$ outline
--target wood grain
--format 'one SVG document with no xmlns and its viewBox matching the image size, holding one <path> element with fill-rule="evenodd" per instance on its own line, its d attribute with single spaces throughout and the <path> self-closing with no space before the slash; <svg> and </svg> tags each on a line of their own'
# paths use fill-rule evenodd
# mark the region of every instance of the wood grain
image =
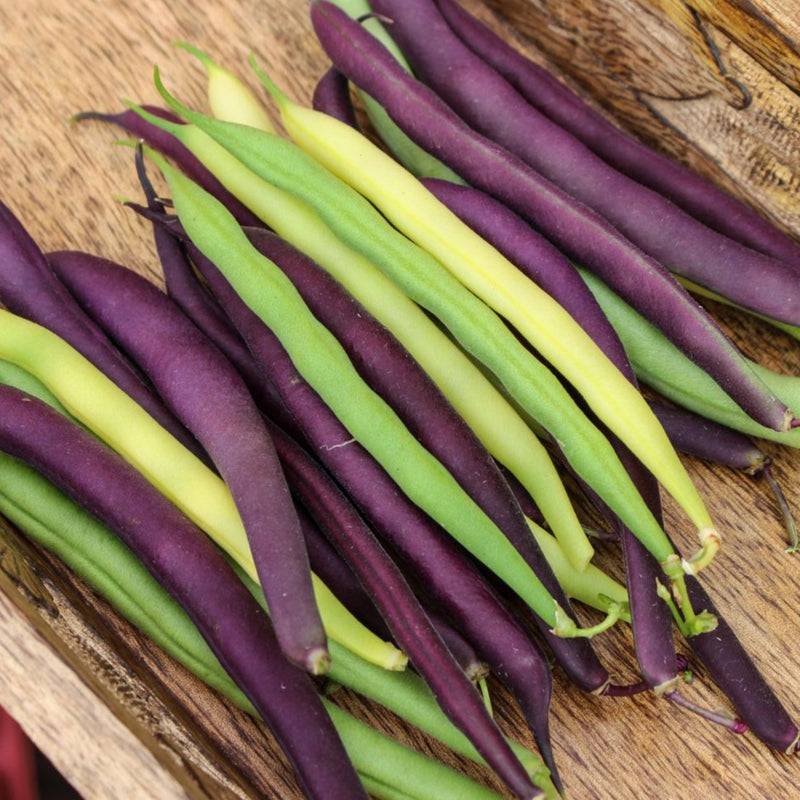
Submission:
<svg viewBox="0 0 800 800">
<path fill-rule="evenodd" d="M 0 169 L 3 196 L 44 249 L 78 247 L 96 252 L 153 275 L 156 263 L 147 227 L 114 199 L 139 194 L 129 149 L 113 146 L 117 132 L 96 122 L 69 127 L 69 116 L 84 109 L 118 110 L 122 98 L 155 102 L 151 67 L 158 62 L 167 85 L 187 102 L 203 107 L 202 69 L 171 41 L 188 39 L 252 83 L 246 59 L 252 50 L 273 77 L 297 99 L 308 100 L 313 82 L 326 65 L 307 23 L 305 3 L 288 0 L 218 0 L 215 4 L 142 0 L 138 3 L 36 0 L 23 4 L 0 0 Z M 287 763 L 266 730 L 210 691 L 128 625 L 67 569 L 5 525 L 0 530 L 0 698 L 86 798 L 166 799 L 179 798 L 300 798 Z M 464 4 L 509 35 L 537 60 L 571 70 L 563 77 L 629 127 L 739 192 L 787 228 L 799 233 L 797 94 L 779 72 L 766 69 L 771 59 L 709 18 L 726 70 L 754 90 L 751 106 L 742 110 L 737 86 L 714 71 L 685 26 L 687 6 L 631 0 L 490 0 L 484 5 L 472 0 Z M 646 694 L 626 701 L 587 697 L 573 690 L 557 671 L 551 728 L 571 800 L 657 798 L 788 798 L 795 795 L 798 761 L 769 751 L 750 736 L 735 737 Z M 800 718 L 796 687 L 800 562 L 783 552 L 783 533 L 773 497 L 765 485 L 714 466 L 686 460 L 725 537 L 724 549 L 704 581 L 793 715 Z M 799 345 L 752 321 L 719 309 L 723 321 L 747 352 L 771 365 L 796 373 L 800 365 Z M 403 724 L 390 714 L 343 691 L 339 702 L 375 725 L 487 781 L 489 777 Z M 609 667 L 624 680 L 636 675 L 627 634 L 622 628 L 596 642 Z M 768 445 L 775 472 L 796 512 L 800 455 Z M 517 708 L 494 684 L 496 714 L 505 728 L 530 744 Z M 712 708 L 724 701 L 694 661 L 697 675 L 685 694 Z M 681 513 L 666 501 L 667 522 L 672 535 L 689 547 L 692 533 Z M 768 50 L 782 60 L 780 46 L 797 40 L 796 22 L 788 21 L 787 36 L 770 40 Z M 764 5 L 764 17 L 784 24 L 788 5 Z M 614 547 L 600 547 L 600 562 L 617 571 Z M 748 11 L 751 5 L 731 0 L 721 6 Z M 510 31 L 507 20 L 513 20 L 528 38 Z"/>
</svg>

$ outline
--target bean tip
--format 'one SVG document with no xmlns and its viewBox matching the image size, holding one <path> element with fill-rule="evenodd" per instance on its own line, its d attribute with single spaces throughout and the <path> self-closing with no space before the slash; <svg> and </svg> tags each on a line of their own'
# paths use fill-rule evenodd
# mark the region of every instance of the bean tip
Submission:
<svg viewBox="0 0 800 800">
<path fill-rule="evenodd" d="M 331 667 L 332 661 L 330 653 L 327 647 L 315 647 L 308 650 L 303 661 L 303 665 L 310 674 L 316 676 L 321 676 L 327 674 Z"/>
</svg>

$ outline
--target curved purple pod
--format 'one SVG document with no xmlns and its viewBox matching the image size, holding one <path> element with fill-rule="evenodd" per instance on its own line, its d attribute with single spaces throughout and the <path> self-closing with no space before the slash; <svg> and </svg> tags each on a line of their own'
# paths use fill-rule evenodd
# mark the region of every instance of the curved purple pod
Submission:
<svg viewBox="0 0 800 800">
<path fill-rule="evenodd" d="M 345 76 L 332 65 L 322 75 L 315 84 L 312 96 L 312 108 L 327 114 L 354 128 L 358 126 L 357 118 L 350 93 L 349 82 Z"/>
<path fill-rule="evenodd" d="M 741 305 L 766 316 L 792 324 L 800 323 L 800 292 L 796 268 L 744 246 L 696 220 L 658 192 L 652 190 L 610 166 L 574 136 L 536 109 L 499 73 L 461 41 L 450 28 L 433 0 L 372 0 L 373 9 L 391 20 L 391 33 L 417 77 L 433 89 L 474 130 L 516 155 L 551 183 L 602 216 L 638 248 L 669 269 Z"/>
<path fill-rule="evenodd" d="M 138 273 L 106 259 L 72 251 L 62 251 L 49 256 L 54 270 L 90 315 L 141 366 L 169 405 L 203 445 L 230 490 L 242 520 L 278 639 L 288 658 L 314 673 L 325 670 L 328 660 L 326 635 L 318 612 L 303 534 L 282 468 L 263 419 L 241 377 L 226 358 L 162 291 Z"/>
<path fill-rule="evenodd" d="M 612 166 L 629 177 L 659 192 L 703 223 L 742 244 L 800 268 L 800 244 L 746 204 L 674 159 L 650 147 L 616 126 L 582 99 L 544 67 L 522 54 L 455 0 L 434 0 L 442 15 L 459 38 L 498 72 L 531 104 L 590 148 Z"/>
<path fill-rule="evenodd" d="M 688 577 L 687 588 L 692 603 L 699 608 L 705 608 L 716 616 L 718 622 L 716 630 L 687 638 L 688 643 L 718 686 L 731 702 L 739 717 L 753 734 L 770 747 L 784 753 L 797 753 L 800 746 L 800 731 L 779 698 L 769 685 L 727 621 L 721 616 L 707 592 L 696 578 Z"/>
</svg>

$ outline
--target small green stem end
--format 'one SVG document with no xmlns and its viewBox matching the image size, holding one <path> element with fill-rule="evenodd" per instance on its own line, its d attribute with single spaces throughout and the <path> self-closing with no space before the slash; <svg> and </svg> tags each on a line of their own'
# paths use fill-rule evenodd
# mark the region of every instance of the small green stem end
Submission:
<svg viewBox="0 0 800 800">
<path fill-rule="evenodd" d="M 551 629 L 552 633 L 563 638 L 590 638 L 609 629 L 618 622 L 621 617 L 624 605 L 609 598 L 603 598 L 607 605 L 607 613 L 605 618 L 594 626 L 586 627 L 580 627 L 560 606 L 556 605 L 555 614 L 555 626 Z"/>
</svg>

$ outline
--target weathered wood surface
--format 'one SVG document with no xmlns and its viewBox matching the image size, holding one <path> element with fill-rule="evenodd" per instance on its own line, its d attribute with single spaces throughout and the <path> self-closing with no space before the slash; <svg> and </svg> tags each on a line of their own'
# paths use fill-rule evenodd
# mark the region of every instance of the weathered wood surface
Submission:
<svg viewBox="0 0 800 800">
<path fill-rule="evenodd" d="M 155 262 L 147 226 L 115 201 L 115 195 L 139 196 L 130 151 L 112 144 L 117 132 L 96 123 L 69 128 L 69 116 L 87 108 L 118 110 L 121 98 L 155 102 L 151 65 L 158 63 L 168 84 L 190 103 L 202 105 L 202 69 L 186 54 L 169 46 L 176 39 L 190 40 L 248 79 L 247 57 L 252 50 L 283 87 L 304 100 L 326 60 L 312 39 L 303 0 L 220 0 L 212 4 L 147 0 L 138 3 L 38 0 L 23 4 L 0 0 L 0 169 L 3 197 L 44 248 L 82 247 L 152 274 Z M 86 798 L 300 798 L 285 761 L 264 729 L 211 693 L 135 631 L 68 570 L 13 531 L 0 529 L 0 698 Z M 787 31 L 757 59 L 720 27 L 712 30 L 727 69 L 756 90 L 750 107 L 737 110 L 731 84 L 704 68 L 704 58 L 666 17 L 666 2 L 639 7 L 631 0 L 593 3 L 513 1 L 504 8 L 538 37 L 536 57 L 572 67 L 576 84 L 608 108 L 617 107 L 631 127 L 740 191 L 790 228 L 798 230 L 797 94 L 759 66 L 779 54 L 787 39 L 797 40 L 797 21 L 773 2 L 769 11 Z M 572 800 L 656 798 L 788 798 L 794 796 L 800 765 L 795 759 L 772 753 L 749 736 L 734 737 L 648 696 L 619 701 L 582 697 L 557 672 L 552 725 L 556 751 Z M 791 712 L 800 719 L 800 700 L 796 687 L 800 562 L 782 552 L 782 530 L 772 497 L 764 484 L 692 461 L 690 467 L 725 537 L 725 546 L 706 583 Z M 800 347 L 762 327 L 726 314 L 745 350 L 765 362 L 796 373 L 800 367 Z M 343 692 L 342 702 L 380 727 L 479 774 L 382 711 Z M 628 643 L 620 632 L 597 643 L 609 665 L 625 679 L 634 675 Z M 800 456 L 768 447 L 793 509 L 800 514 L 796 488 Z M 685 692 L 700 704 L 715 706 L 723 701 L 700 670 Z M 528 743 L 517 709 L 500 692 L 495 704 L 501 722 Z M 680 514 L 667 503 L 669 530 L 688 547 L 691 537 Z M 484 18 L 506 28 L 483 8 Z M 654 50 L 641 46 L 645 33 Z M 748 9 L 732 0 L 724 6 Z"/>
</svg>

